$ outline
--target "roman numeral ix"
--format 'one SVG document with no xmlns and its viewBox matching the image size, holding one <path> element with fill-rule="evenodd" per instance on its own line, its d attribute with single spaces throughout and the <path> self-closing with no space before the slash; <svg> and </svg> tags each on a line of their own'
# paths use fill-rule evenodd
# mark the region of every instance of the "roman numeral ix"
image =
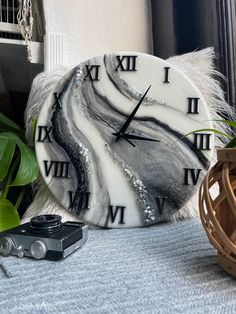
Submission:
<svg viewBox="0 0 236 314">
<path fill-rule="evenodd" d="M 99 73 L 100 65 L 85 65 L 86 69 L 87 72 L 85 78 L 84 76 L 84 80 L 90 79 L 88 80 L 92 81 L 98 81 L 99 79 Z"/>
<path fill-rule="evenodd" d="M 200 173 L 202 170 L 203 169 L 186 168 L 184 168 L 184 185 L 190 185 L 190 180 L 192 184 L 195 185 L 197 184 L 200 174 Z"/>
<path fill-rule="evenodd" d="M 53 127 L 42 126 L 38 126 L 38 135 L 37 142 L 52 142 L 52 140 L 50 134 L 53 128 Z"/>
<path fill-rule="evenodd" d="M 117 55 L 116 58 L 116 59 L 118 63 L 117 67 L 116 67 L 115 71 L 118 71 L 120 69 L 122 71 L 136 71 L 136 62 L 137 56 L 133 55 L 121 56 Z"/>
<path fill-rule="evenodd" d="M 108 208 L 108 215 L 109 219 L 113 224 L 117 218 L 118 220 L 119 218 L 119 224 L 125 224 L 124 219 L 124 212 L 126 207 L 124 206 L 115 206 L 109 205 Z"/>
<path fill-rule="evenodd" d="M 69 168 L 70 162 L 62 161 L 43 160 L 44 164 L 45 174 L 47 176 L 49 176 L 51 173 L 52 177 L 59 178 L 69 178 Z"/>
</svg>

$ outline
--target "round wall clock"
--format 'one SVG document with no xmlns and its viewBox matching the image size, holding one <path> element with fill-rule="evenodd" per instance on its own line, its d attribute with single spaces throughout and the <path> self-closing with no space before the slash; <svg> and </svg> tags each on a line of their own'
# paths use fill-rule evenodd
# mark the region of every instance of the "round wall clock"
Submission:
<svg viewBox="0 0 236 314">
<path fill-rule="evenodd" d="M 193 130 L 212 127 L 207 106 L 201 93 L 186 76 L 167 62 L 156 57 L 140 53 L 120 52 L 95 57 L 78 65 L 61 79 L 41 110 L 38 119 L 36 131 L 36 153 L 42 176 L 54 196 L 65 208 L 74 213 L 87 222 L 106 227 L 124 228 L 150 225 L 165 220 L 171 214 L 177 211 L 192 197 L 202 180 L 210 163 L 213 144 L 213 135 L 209 132 L 196 133 L 186 137 L 182 137 Z"/>
</svg>

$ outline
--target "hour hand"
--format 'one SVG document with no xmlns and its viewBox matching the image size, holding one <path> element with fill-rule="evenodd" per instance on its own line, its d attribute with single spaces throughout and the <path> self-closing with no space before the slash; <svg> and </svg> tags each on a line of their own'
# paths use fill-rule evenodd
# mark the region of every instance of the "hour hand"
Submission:
<svg viewBox="0 0 236 314">
<path fill-rule="evenodd" d="M 144 137 L 131 134 L 124 133 L 123 136 L 126 139 L 140 140 L 147 141 L 160 142 L 160 141 L 155 139 Z M 112 135 L 116 136 L 119 134 L 117 133 L 112 133 Z"/>
<path fill-rule="evenodd" d="M 107 122 L 104 118 L 97 114 L 98 113 L 86 105 L 84 104 L 83 104 L 87 109 L 93 117 L 94 117 L 99 121 L 103 123 L 107 126 L 114 130 L 116 133 L 117 135 L 118 133 L 118 132 L 111 124 Z M 128 139 L 125 139 L 128 143 L 134 147 L 136 146 Z"/>
</svg>

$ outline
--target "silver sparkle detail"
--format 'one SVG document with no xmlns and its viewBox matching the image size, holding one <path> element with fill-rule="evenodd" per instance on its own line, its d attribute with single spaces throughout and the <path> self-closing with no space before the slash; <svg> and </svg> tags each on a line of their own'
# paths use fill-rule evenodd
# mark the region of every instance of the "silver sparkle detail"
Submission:
<svg viewBox="0 0 236 314">
<path fill-rule="evenodd" d="M 124 94 L 127 97 L 131 99 L 133 98 L 137 100 L 139 100 L 143 95 L 143 91 L 138 90 L 134 85 L 131 85 L 124 80 L 120 75 L 120 71 L 113 71 L 114 68 L 116 68 L 116 56 L 115 54 L 111 54 L 109 55 L 105 55 L 105 62 L 106 70 L 111 80 L 117 85 L 118 85 L 120 92 Z M 157 100 L 150 97 L 151 96 L 146 96 L 144 102 L 148 106 L 155 105 L 153 104 L 158 105 L 166 107 L 167 105 L 165 102 L 161 101 L 157 101 Z"/>
<path fill-rule="evenodd" d="M 81 66 L 77 66 L 76 69 L 74 78 L 75 82 L 75 85 L 77 89 L 80 88 L 81 84 L 82 80 L 83 82 L 84 76 L 84 72 L 82 67 Z"/>
<path fill-rule="evenodd" d="M 79 147 L 79 153 L 81 156 L 86 165 L 88 175 L 92 175 L 92 155 L 89 149 L 80 141 L 79 140 L 77 136 L 77 139 Z M 84 115 L 85 115 L 87 110 L 85 109 L 87 108 L 82 105 L 82 101 L 80 93 L 78 92 L 75 97 L 78 108 L 83 116 Z M 77 129 L 76 125 L 74 123 L 74 127 Z M 81 80 L 80 83 L 81 85 Z"/>
<path fill-rule="evenodd" d="M 91 167 L 92 161 L 91 163 L 92 158 L 91 153 L 87 147 L 81 142 L 79 142 L 79 153 L 83 160 L 86 165 L 87 173 L 91 175 L 92 173 Z"/>
<path fill-rule="evenodd" d="M 115 161 L 117 161 L 121 168 L 124 172 L 134 191 L 137 196 L 137 200 L 138 206 L 142 211 L 144 215 L 144 222 L 145 224 L 149 224 L 155 221 L 156 219 L 156 209 L 152 208 L 149 200 L 147 190 L 145 186 L 141 180 L 136 172 L 120 158 L 118 154 L 112 151 L 109 145 L 106 143 L 105 145 L 106 149 L 111 156 Z"/>
</svg>

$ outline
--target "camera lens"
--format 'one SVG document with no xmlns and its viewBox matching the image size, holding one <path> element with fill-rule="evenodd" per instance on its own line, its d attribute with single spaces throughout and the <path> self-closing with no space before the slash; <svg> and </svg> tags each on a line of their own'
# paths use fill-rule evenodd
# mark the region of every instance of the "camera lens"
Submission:
<svg viewBox="0 0 236 314">
<path fill-rule="evenodd" d="M 34 217 L 30 220 L 30 230 L 35 233 L 40 234 L 49 234 L 57 232 L 62 230 L 63 229 L 63 225 L 61 221 L 62 216 L 49 214 L 47 215 L 42 215 Z"/>
<path fill-rule="evenodd" d="M 11 251 L 15 246 L 11 238 L 7 236 L 8 237 L 4 237 L 0 239 L 0 253 L 5 256 L 9 255 Z"/>
</svg>

